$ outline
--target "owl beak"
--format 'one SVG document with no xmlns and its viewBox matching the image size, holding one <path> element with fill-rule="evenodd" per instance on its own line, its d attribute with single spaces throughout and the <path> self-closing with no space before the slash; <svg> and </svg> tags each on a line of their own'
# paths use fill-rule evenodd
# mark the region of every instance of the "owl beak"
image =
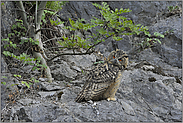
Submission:
<svg viewBox="0 0 183 123">
<path fill-rule="evenodd" d="M 112 62 L 112 64 L 116 65 L 115 64 L 121 65 L 120 64 L 120 63 L 117 59 L 113 59 Z"/>
</svg>

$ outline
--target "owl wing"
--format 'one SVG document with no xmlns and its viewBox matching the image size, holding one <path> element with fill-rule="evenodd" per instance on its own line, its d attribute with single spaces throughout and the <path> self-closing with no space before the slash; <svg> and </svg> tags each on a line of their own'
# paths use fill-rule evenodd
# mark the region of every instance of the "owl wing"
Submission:
<svg viewBox="0 0 183 123">
<path fill-rule="evenodd" d="M 110 65 L 106 64 L 103 64 L 98 66 L 92 70 L 87 78 L 87 80 L 84 85 L 82 90 L 76 98 L 75 100 L 76 102 L 80 102 L 85 100 L 86 101 L 94 99 L 96 100 L 100 99 L 103 94 L 114 81 L 115 83 L 115 79 L 119 71 L 119 69 L 118 67 L 114 67 Z"/>
</svg>

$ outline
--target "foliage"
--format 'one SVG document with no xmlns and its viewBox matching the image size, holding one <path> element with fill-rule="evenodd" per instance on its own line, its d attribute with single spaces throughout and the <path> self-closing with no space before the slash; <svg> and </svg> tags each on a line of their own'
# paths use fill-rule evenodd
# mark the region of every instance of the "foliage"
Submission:
<svg viewBox="0 0 183 123">
<path fill-rule="evenodd" d="M 179 6 L 168 6 L 169 12 L 171 12 L 175 10 L 179 10 Z"/>
<path fill-rule="evenodd" d="M 41 66 L 45 68 L 45 65 L 40 64 L 40 59 L 38 58 L 31 58 L 31 56 L 24 52 L 19 54 L 20 55 L 15 55 L 15 52 L 14 54 L 13 50 L 17 51 L 17 50 L 22 48 L 20 48 L 25 42 L 26 44 L 28 43 L 30 44 L 29 47 L 36 46 L 40 43 L 39 42 L 32 39 L 33 38 L 20 37 L 22 36 L 26 36 L 25 32 L 26 30 L 26 29 L 23 25 L 23 21 L 21 20 L 16 19 L 16 24 L 12 25 L 11 30 L 12 28 L 12 32 L 8 34 L 8 38 L 2 39 L 2 42 L 4 42 L 4 49 L 3 53 L 6 57 L 10 57 L 17 60 L 25 65 L 32 65 L 32 71 L 37 70 L 35 69 L 39 70 Z M 29 82 L 23 81 L 21 83 L 26 85 L 29 89 L 30 85 L 30 84 L 27 83 Z M 15 77 L 21 78 L 21 75 L 14 74 L 14 78 Z M 6 84 L 6 82 L 1 82 L 1 84 Z M 37 80 L 33 80 L 36 81 L 37 83 Z M 14 43 L 17 42 L 19 43 Z M 31 79 L 30 81 L 32 81 Z"/>
<path fill-rule="evenodd" d="M 99 61 L 97 62 L 93 63 L 95 64 L 100 64 L 105 62 L 103 61 Z"/>
<path fill-rule="evenodd" d="M 153 46 L 153 44 L 157 43 L 161 44 L 161 41 L 157 38 L 151 38 L 152 35 L 151 34 L 147 33 L 149 34 L 145 34 L 149 37 L 147 38 L 143 41 L 140 43 L 137 44 L 140 45 L 142 49 L 142 50 L 146 48 L 148 48 L 152 46 Z M 157 37 L 164 38 L 164 35 L 157 32 L 156 31 L 153 35 L 153 36 Z"/>
<path fill-rule="evenodd" d="M 173 33 L 174 33 L 174 29 L 171 29 L 166 31 L 162 34 L 167 35 Z"/>
<path fill-rule="evenodd" d="M 46 8 L 44 11 L 43 15 L 42 16 L 42 20 L 45 24 L 48 20 L 46 20 L 46 16 L 51 15 L 53 16 L 56 15 L 59 10 L 63 8 L 61 7 L 67 3 L 67 1 L 47 1 Z M 49 19 L 52 24 L 55 24 L 55 26 L 60 24 L 63 22 L 58 22 L 58 19 L 57 22 L 53 21 L 50 17 Z"/>
<path fill-rule="evenodd" d="M 146 40 L 142 41 L 139 45 L 143 48 L 147 46 L 150 47 L 154 43 L 162 43 L 158 38 L 150 38 L 153 36 L 149 32 L 147 27 L 140 24 L 135 24 L 129 19 L 121 15 L 132 11 L 131 10 L 122 8 L 120 9 L 111 10 L 108 4 L 104 2 L 100 5 L 96 3 L 93 3 L 94 6 L 100 9 L 101 18 L 92 17 L 94 18 L 89 21 L 82 19 L 75 20 L 69 19 L 69 26 L 65 22 L 61 22 L 57 20 L 53 20 L 50 16 L 57 16 L 58 11 L 65 2 L 61 1 L 48 1 L 42 17 L 42 27 L 44 23 L 45 24 L 50 24 L 53 26 L 57 26 L 61 24 L 66 24 L 65 29 L 69 30 L 72 33 L 69 35 L 63 35 L 62 38 L 63 40 L 57 42 L 64 48 L 70 48 L 74 50 L 76 49 L 85 48 L 87 52 L 85 53 L 90 53 L 87 51 L 92 50 L 97 45 L 102 42 L 105 42 L 108 38 L 112 38 L 115 41 L 119 41 L 123 40 L 122 35 L 131 35 L 135 34 L 138 35 L 142 33 L 147 36 Z M 23 21 L 16 19 L 16 24 L 11 26 L 12 32 L 8 34 L 8 38 L 1 40 L 4 42 L 4 46 L 5 50 L 3 52 L 4 56 L 10 57 L 19 61 L 23 63 L 23 64 L 32 65 L 32 71 L 39 70 L 39 67 L 45 67 L 45 65 L 40 65 L 40 58 L 33 58 L 27 53 L 28 49 L 32 49 L 38 46 L 39 42 L 34 40 L 27 35 L 28 31 L 23 25 Z M 13 77 L 19 78 L 22 84 L 24 84 L 28 87 L 30 87 L 30 83 L 38 81 L 30 79 L 25 81 L 21 75 L 16 75 Z M 84 32 L 95 29 L 97 33 L 93 33 L 85 37 L 76 32 Z M 157 37 L 165 38 L 162 34 L 156 32 L 153 34 Z M 20 49 L 27 44 L 29 48 L 26 49 L 26 52 L 21 50 Z M 13 50 L 18 50 L 22 52 L 18 54 L 14 54 Z M 36 2 L 31 2 L 34 6 Z M 100 62 L 96 62 L 95 64 L 102 63 Z M 33 15 L 31 19 L 34 19 Z M 30 2 L 26 2 L 29 4 Z M 31 13 L 30 15 L 29 17 L 31 17 Z M 32 22 L 34 21 L 29 21 Z"/>
<path fill-rule="evenodd" d="M 145 45 L 149 45 L 148 42 L 153 39 L 150 39 L 151 35 L 148 30 L 147 26 L 144 26 L 140 24 L 135 24 L 129 19 L 121 15 L 124 13 L 127 13 L 132 11 L 128 9 L 122 9 L 124 8 L 118 9 L 116 8 L 114 11 L 110 9 L 106 2 L 102 2 L 102 5 L 96 4 L 98 3 L 93 3 L 93 5 L 100 9 L 100 12 L 102 16 L 100 19 L 95 17 L 92 18 L 90 22 L 88 22 L 84 19 L 79 19 L 75 21 L 70 19 L 69 20 L 70 26 L 66 26 L 65 29 L 67 29 L 71 32 L 75 32 L 79 30 L 81 32 L 96 28 L 97 34 L 92 33 L 94 34 L 89 35 L 89 38 L 83 38 L 79 35 L 77 35 L 74 33 L 69 36 L 70 37 L 63 36 L 63 41 L 59 41 L 60 46 L 76 49 L 83 48 L 90 49 L 94 47 L 96 45 L 102 42 L 111 37 L 112 37 L 113 40 L 118 41 L 123 40 L 122 36 L 125 35 L 131 35 L 136 34 L 138 35 L 143 32 L 145 35 L 149 37 L 141 44 L 143 45 L 148 44 Z M 155 32 L 154 35 L 158 37 L 159 36 L 163 38 L 163 35 L 159 33 Z M 154 43 L 161 42 L 159 39 L 154 38 L 153 41 Z"/>
<path fill-rule="evenodd" d="M 63 8 L 61 7 L 67 3 L 67 1 L 47 1 L 46 8 L 47 8 L 58 11 L 59 10 Z"/>
</svg>

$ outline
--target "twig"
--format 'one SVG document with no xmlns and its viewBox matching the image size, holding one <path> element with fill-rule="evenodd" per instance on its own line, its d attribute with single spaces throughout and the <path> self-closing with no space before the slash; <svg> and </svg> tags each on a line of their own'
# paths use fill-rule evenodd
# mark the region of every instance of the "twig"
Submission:
<svg viewBox="0 0 183 123">
<path fill-rule="evenodd" d="M 53 58 L 46 60 L 49 61 L 50 61 L 56 58 L 57 57 L 64 55 L 83 55 L 90 54 L 94 52 L 94 50 L 93 50 L 89 52 L 88 53 L 88 49 L 86 52 L 82 53 L 66 53 L 60 54 L 56 56 L 53 57 Z"/>
<path fill-rule="evenodd" d="M 61 48 L 74 49 L 80 49 L 78 48 L 73 48 L 65 47 L 59 46 L 61 47 L 54 47 L 46 48 L 47 50 L 50 49 L 54 49 Z"/>
<path fill-rule="evenodd" d="M 93 45 L 88 49 L 87 49 L 86 53 L 87 52 L 92 48 L 101 43 L 103 42 L 101 41 L 102 42 L 98 42 L 98 43 Z"/>
<path fill-rule="evenodd" d="M 27 81 L 31 83 L 35 83 L 36 82 L 26 79 L 21 78 L 23 79 L 21 79 L 17 77 L 13 76 L 14 77 L 18 80 L 21 81 Z"/>
<path fill-rule="evenodd" d="M 57 38 L 55 38 L 49 39 L 45 41 L 43 41 L 43 43 L 50 42 L 48 41 L 54 40 L 58 40 L 63 38 L 61 37 Z"/>
<path fill-rule="evenodd" d="M 46 8 L 40 8 L 42 9 L 38 9 L 38 11 L 42 10 L 46 10 L 55 12 L 55 10 Z"/>
<path fill-rule="evenodd" d="M 48 28 L 40 28 L 42 29 L 38 29 L 36 32 L 36 34 L 40 31 L 45 30 L 49 30 L 55 32 L 57 32 L 57 30 L 55 30 Z"/>
<path fill-rule="evenodd" d="M 24 13 L 29 14 L 29 13 L 23 10 L 14 8 L 13 10 L 12 8 L 12 10 L 24 12 Z"/>
</svg>

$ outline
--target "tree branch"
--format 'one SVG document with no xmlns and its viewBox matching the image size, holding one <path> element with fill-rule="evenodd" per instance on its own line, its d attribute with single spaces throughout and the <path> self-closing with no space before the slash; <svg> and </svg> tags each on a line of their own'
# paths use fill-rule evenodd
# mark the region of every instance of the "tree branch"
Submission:
<svg viewBox="0 0 183 123">
<path fill-rule="evenodd" d="M 50 42 L 48 41 L 55 40 L 59 40 L 64 38 L 60 37 L 59 38 L 55 38 L 49 39 L 45 41 L 43 41 L 43 43 Z"/>
<path fill-rule="evenodd" d="M 27 29 L 28 29 L 28 25 L 29 25 L 27 21 L 27 17 L 25 11 L 22 1 L 19 1 L 18 0 L 17 5 L 20 10 L 20 16 L 22 17 L 23 21 L 24 24 Z"/>
<path fill-rule="evenodd" d="M 71 48 L 65 47 L 59 46 L 61 47 L 53 47 L 47 48 L 47 50 L 52 49 L 62 48 L 73 49 L 80 49 L 78 48 Z"/>
<path fill-rule="evenodd" d="M 37 24 L 38 26 L 37 19 L 38 21 L 37 16 L 38 16 L 37 13 L 37 6 L 38 2 L 36 0 L 36 4 L 35 13 L 35 23 L 36 21 L 35 25 L 35 29 L 37 29 Z"/>
<path fill-rule="evenodd" d="M 57 32 L 57 30 L 55 30 L 48 28 L 40 28 L 42 29 L 38 29 L 35 33 L 36 34 L 40 31 L 45 30 L 49 30 L 55 32 Z"/>
<path fill-rule="evenodd" d="M 24 13 L 29 14 L 29 13 L 20 9 L 17 9 L 16 8 L 12 9 L 12 10 L 24 12 Z"/>
<path fill-rule="evenodd" d="M 40 25 L 41 21 L 41 18 L 44 11 L 45 6 L 46 6 L 47 1 L 41 1 L 41 3 L 39 5 L 39 9 L 44 9 L 42 10 L 38 11 L 37 16 L 37 22 L 38 26 Z M 38 28 L 40 27 L 37 27 L 37 29 Z"/>
<path fill-rule="evenodd" d="M 50 11 L 55 12 L 55 10 L 47 8 L 40 8 L 42 9 L 38 9 L 38 11 L 42 10 L 46 10 Z"/>
<path fill-rule="evenodd" d="M 99 42 L 98 43 L 93 45 L 88 49 L 87 49 L 86 53 L 87 52 L 92 48 L 101 43 L 103 41 Z"/>
<path fill-rule="evenodd" d="M 60 56 L 65 55 L 83 55 L 90 54 L 94 52 L 94 50 L 93 50 L 89 52 L 79 53 L 66 53 L 60 54 L 56 56 L 54 56 L 54 57 L 47 60 L 48 61 L 50 61 Z"/>
</svg>

